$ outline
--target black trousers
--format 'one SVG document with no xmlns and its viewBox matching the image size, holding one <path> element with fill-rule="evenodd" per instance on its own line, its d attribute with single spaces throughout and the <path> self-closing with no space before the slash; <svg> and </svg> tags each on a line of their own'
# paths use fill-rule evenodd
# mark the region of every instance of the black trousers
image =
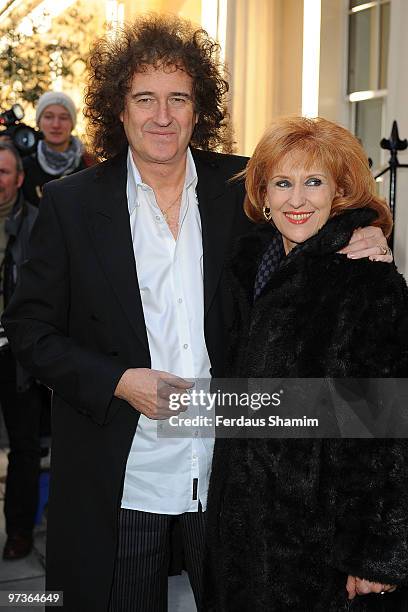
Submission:
<svg viewBox="0 0 408 612">
<path fill-rule="evenodd" d="M 17 392 L 15 360 L 8 350 L 0 355 L 0 402 L 9 441 L 10 453 L 9 451 L 4 506 L 7 535 L 19 533 L 30 537 L 33 529 L 38 501 L 38 481 L 41 455 L 40 440 L 42 419 L 49 409 L 49 393 L 47 389 L 34 383 L 25 392 Z"/>
<path fill-rule="evenodd" d="M 185 513 L 177 516 L 157 514 L 124 509 L 119 511 L 119 532 L 118 549 L 109 612 L 167 612 L 168 574 L 170 552 L 170 534 L 175 522 L 179 522 L 183 543 L 184 560 L 198 609 L 200 599 L 202 575 L 202 559 L 204 544 L 204 514 L 201 509 L 197 512 Z"/>
</svg>

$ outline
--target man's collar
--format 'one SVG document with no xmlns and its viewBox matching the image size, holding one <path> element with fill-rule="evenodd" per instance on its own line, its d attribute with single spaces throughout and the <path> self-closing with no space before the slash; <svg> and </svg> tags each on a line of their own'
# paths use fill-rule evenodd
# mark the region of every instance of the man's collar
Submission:
<svg viewBox="0 0 408 612">
<path fill-rule="evenodd" d="M 5 219 L 5 225 L 6 233 L 11 236 L 17 236 L 20 225 L 23 212 L 24 201 L 24 197 L 21 189 L 19 189 L 18 193 L 11 212 L 9 216 Z"/>
<path fill-rule="evenodd" d="M 128 175 L 127 190 L 129 214 L 132 214 L 137 205 L 137 195 L 138 187 L 146 189 L 150 187 L 143 182 L 140 173 L 134 161 L 130 148 L 129 146 L 127 157 L 127 169 Z M 187 149 L 185 187 L 188 190 L 191 186 L 195 188 L 198 180 L 196 168 L 190 148 Z"/>
<path fill-rule="evenodd" d="M 19 198 L 19 191 L 17 191 L 15 196 L 13 200 L 9 201 L 7 204 L 3 204 L 1 208 L 0 215 L 0 219 L 6 219 L 10 217 L 17 201 Z"/>
<path fill-rule="evenodd" d="M 186 170 L 186 174 L 185 185 L 187 190 L 191 186 L 196 187 L 198 180 L 196 168 L 195 163 L 190 149 L 189 147 L 187 151 Z"/>
</svg>

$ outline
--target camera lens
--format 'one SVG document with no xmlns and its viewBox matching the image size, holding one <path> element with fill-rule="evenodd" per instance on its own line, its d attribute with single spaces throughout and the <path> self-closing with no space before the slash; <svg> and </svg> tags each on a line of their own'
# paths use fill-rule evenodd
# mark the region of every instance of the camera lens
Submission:
<svg viewBox="0 0 408 612">
<path fill-rule="evenodd" d="M 14 133 L 14 140 L 17 147 L 23 152 L 24 152 L 34 147 L 36 139 L 35 138 L 35 134 L 32 129 L 23 126 L 16 129 Z"/>
</svg>

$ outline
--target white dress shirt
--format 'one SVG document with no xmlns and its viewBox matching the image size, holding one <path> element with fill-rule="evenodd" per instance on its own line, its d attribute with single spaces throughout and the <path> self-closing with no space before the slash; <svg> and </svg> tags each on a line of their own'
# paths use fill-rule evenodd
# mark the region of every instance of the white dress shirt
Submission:
<svg viewBox="0 0 408 612">
<path fill-rule="evenodd" d="M 188 379 L 209 379 L 211 366 L 204 338 L 204 307 L 201 222 L 196 194 L 197 175 L 190 149 L 187 154 L 186 175 L 180 209 L 178 238 L 175 240 L 157 204 L 153 189 L 142 182 L 129 148 L 128 161 L 127 195 L 134 252 L 151 358 L 151 367 Z M 155 513 L 175 515 L 198 510 L 199 500 L 205 511 L 214 440 L 210 438 L 194 437 L 194 431 L 191 438 L 161 438 L 156 435 L 160 421 L 149 419 L 141 414 L 127 462 L 121 507 Z M 198 479 L 197 499 L 193 499 L 193 479 Z"/>
</svg>

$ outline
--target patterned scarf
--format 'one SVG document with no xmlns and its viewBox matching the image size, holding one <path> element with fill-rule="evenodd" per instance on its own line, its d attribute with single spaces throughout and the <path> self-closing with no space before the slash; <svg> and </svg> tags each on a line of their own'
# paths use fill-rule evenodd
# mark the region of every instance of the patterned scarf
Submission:
<svg viewBox="0 0 408 612">
<path fill-rule="evenodd" d="M 49 147 L 45 141 L 40 141 L 38 145 L 37 154 L 38 161 L 42 169 L 47 173 L 53 176 L 63 176 L 72 173 L 79 166 L 84 149 L 82 142 L 78 138 L 71 136 L 70 144 L 67 150 L 62 152 L 56 151 Z"/>
<path fill-rule="evenodd" d="M 282 237 L 280 234 L 276 234 L 272 239 L 262 257 L 257 273 L 254 286 L 254 301 L 257 299 L 275 271 L 278 269 L 285 255 Z"/>
</svg>

